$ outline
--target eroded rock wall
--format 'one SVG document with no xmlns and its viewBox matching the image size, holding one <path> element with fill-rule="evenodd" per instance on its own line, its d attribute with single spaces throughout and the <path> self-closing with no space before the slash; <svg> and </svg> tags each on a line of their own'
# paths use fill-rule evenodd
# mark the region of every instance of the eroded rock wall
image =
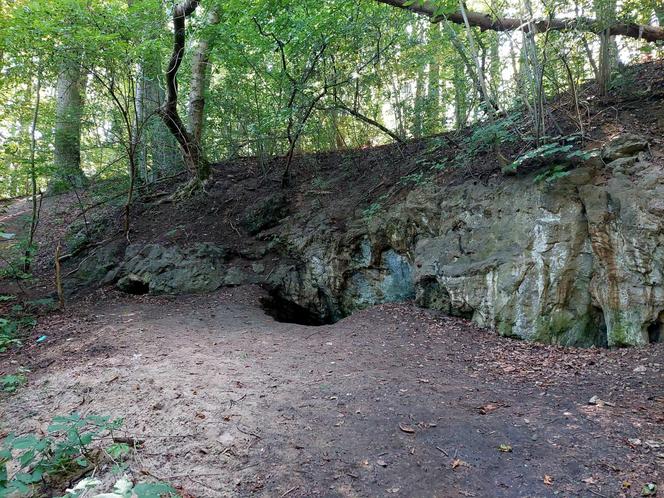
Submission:
<svg viewBox="0 0 664 498">
<path fill-rule="evenodd" d="M 664 266 L 664 183 L 658 166 L 638 159 L 628 171 L 613 171 L 611 167 L 581 167 L 552 185 L 535 183 L 532 176 L 503 179 L 484 185 L 469 182 L 458 186 L 414 190 L 402 204 L 367 220 L 358 220 L 345 234 L 333 234 L 323 229 L 311 232 L 294 225 L 283 231 L 292 253 L 300 262 L 274 282 L 282 296 L 324 316 L 340 317 L 372 304 L 414 298 L 419 305 L 470 318 L 480 325 L 494 327 L 502 334 L 538 341 L 571 345 L 640 345 L 661 339 L 664 298 L 663 272 Z"/>
<path fill-rule="evenodd" d="M 221 286 L 254 283 L 267 285 L 276 295 L 323 322 L 333 321 L 377 303 L 414 299 L 419 305 L 470 319 L 507 335 L 530 340 L 569 345 L 640 345 L 664 339 L 664 173 L 644 150 L 648 143 L 631 136 L 607 145 L 605 160 L 573 169 L 567 176 L 550 183 L 535 183 L 535 175 L 504 177 L 497 176 L 486 184 L 471 180 L 456 186 L 430 186 L 413 189 L 403 201 L 369 215 L 361 210 L 340 229 L 319 212 L 298 213 L 283 194 L 246 214 L 256 241 L 267 241 L 260 249 L 231 252 L 207 242 L 182 247 L 153 244 L 104 247 L 86 258 L 77 275 L 82 282 L 108 281 L 129 292 L 171 293 L 208 292 Z"/>
</svg>

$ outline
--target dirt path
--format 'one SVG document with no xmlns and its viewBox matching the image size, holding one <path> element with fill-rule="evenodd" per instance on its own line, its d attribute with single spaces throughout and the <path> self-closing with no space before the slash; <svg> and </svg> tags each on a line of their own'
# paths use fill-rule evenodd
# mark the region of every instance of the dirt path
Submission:
<svg viewBox="0 0 664 498">
<path fill-rule="evenodd" d="M 566 350 L 503 339 L 464 322 L 402 304 L 377 306 L 330 326 L 310 327 L 276 322 L 258 307 L 259 288 L 235 288 L 206 296 L 169 298 L 123 296 L 98 292 L 74 311 L 45 319 L 34 335 L 48 334 L 45 343 L 28 345 L 15 357 L 0 357 L 0 365 L 16 367 L 16 358 L 33 368 L 27 387 L 2 400 L 2 430 L 43 430 L 52 416 L 77 411 L 124 416 L 128 433 L 147 440 L 131 466 L 136 475 L 147 472 L 176 484 L 192 496 L 366 496 L 441 497 L 638 496 L 645 482 L 663 483 L 664 429 L 664 343 L 643 350 Z M 613 404 L 601 406 L 587 404 L 594 395 Z M 500 444 L 511 445 L 512 452 L 498 451 Z"/>
</svg>

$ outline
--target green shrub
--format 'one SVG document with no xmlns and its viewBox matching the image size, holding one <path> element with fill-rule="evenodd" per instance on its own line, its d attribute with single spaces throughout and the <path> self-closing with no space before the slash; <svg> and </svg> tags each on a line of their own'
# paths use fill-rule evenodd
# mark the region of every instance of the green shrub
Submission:
<svg viewBox="0 0 664 498">
<path fill-rule="evenodd" d="M 46 436 L 40 437 L 34 434 L 18 436 L 11 434 L 4 439 L 0 447 L 0 497 L 29 495 L 39 490 L 67 480 L 87 469 L 93 470 L 105 456 L 114 463 L 113 471 L 120 473 L 124 472 L 128 465 L 122 461 L 131 453 L 131 447 L 125 443 L 106 443 L 113 440 L 113 433 L 123 425 L 123 419 L 112 419 L 108 416 L 90 415 L 84 417 L 77 413 L 66 416 L 58 416 L 53 419 Z M 116 484 L 114 491 L 118 496 L 129 498 L 133 493 L 137 496 L 147 497 L 174 496 L 176 491 L 165 483 L 141 483 L 134 485 L 126 478 L 122 478 Z M 100 483 L 93 479 L 84 479 L 71 489 L 67 490 L 65 498 L 77 497 L 89 489 Z"/>
</svg>

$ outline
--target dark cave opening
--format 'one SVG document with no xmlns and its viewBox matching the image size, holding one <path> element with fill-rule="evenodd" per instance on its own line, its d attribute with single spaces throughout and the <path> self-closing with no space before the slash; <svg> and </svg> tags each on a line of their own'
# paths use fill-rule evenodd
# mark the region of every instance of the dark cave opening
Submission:
<svg viewBox="0 0 664 498">
<path fill-rule="evenodd" d="M 608 344 L 607 328 L 602 308 L 593 305 L 590 310 L 591 323 L 595 332 L 595 336 L 593 341 L 595 346 L 607 348 Z"/>
<path fill-rule="evenodd" d="M 138 295 L 149 294 L 149 283 L 137 278 L 126 278 L 122 284 L 122 290 L 129 294 Z"/>
<path fill-rule="evenodd" d="M 648 335 L 648 339 L 650 343 L 658 343 L 664 341 L 664 323 L 661 318 L 658 318 L 648 326 L 647 331 Z M 660 313 L 660 317 L 663 315 Z"/>
<path fill-rule="evenodd" d="M 309 326 L 319 326 L 332 324 L 336 321 L 327 317 L 323 317 L 316 313 L 308 309 L 280 296 L 274 291 L 270 291 L 269 296 L 261 298 L 261 306 L 265 313 L 274 318 L 277 322 L 290 323 Z"/>
</svg>

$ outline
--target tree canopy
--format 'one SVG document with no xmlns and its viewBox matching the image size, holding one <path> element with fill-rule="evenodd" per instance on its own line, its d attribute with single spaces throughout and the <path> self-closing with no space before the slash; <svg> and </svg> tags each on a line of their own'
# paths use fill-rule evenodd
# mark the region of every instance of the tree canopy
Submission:
<svg viewBox="0 0 664 498">
<path fill-rule="evenodd" d="M 662 55 L 664 10 L 656 0 L 617 2 L 613 0 L 558 0 L 554 1 L 508 0 L 477 2 L 402 0 L 323 0 L 234 2 L 222 0 L 163 2 L 155 0 L 106 0 L 86 3 L 80 0 L 2 0 L 0 10 L 0 197 L 27 195 L 32 191 L 30 177 L 34 174 L 36 189 L 74 189 L 83 182 L 119 178 L 126 185 L 151 182 L 184 169 L 204 182 L 208 163 L 236 156 L 257 156 L 266 169 L 271 158 L 285 156 L 288 168 L 293 154 L 365 146 L 440 133 L 520 107 L 531 111 L 535 136 L 545 136 L 549 131 L 541 103 L 596 79 L 603 93 L 619 80 L 622 65 Z"/>
</svg>

